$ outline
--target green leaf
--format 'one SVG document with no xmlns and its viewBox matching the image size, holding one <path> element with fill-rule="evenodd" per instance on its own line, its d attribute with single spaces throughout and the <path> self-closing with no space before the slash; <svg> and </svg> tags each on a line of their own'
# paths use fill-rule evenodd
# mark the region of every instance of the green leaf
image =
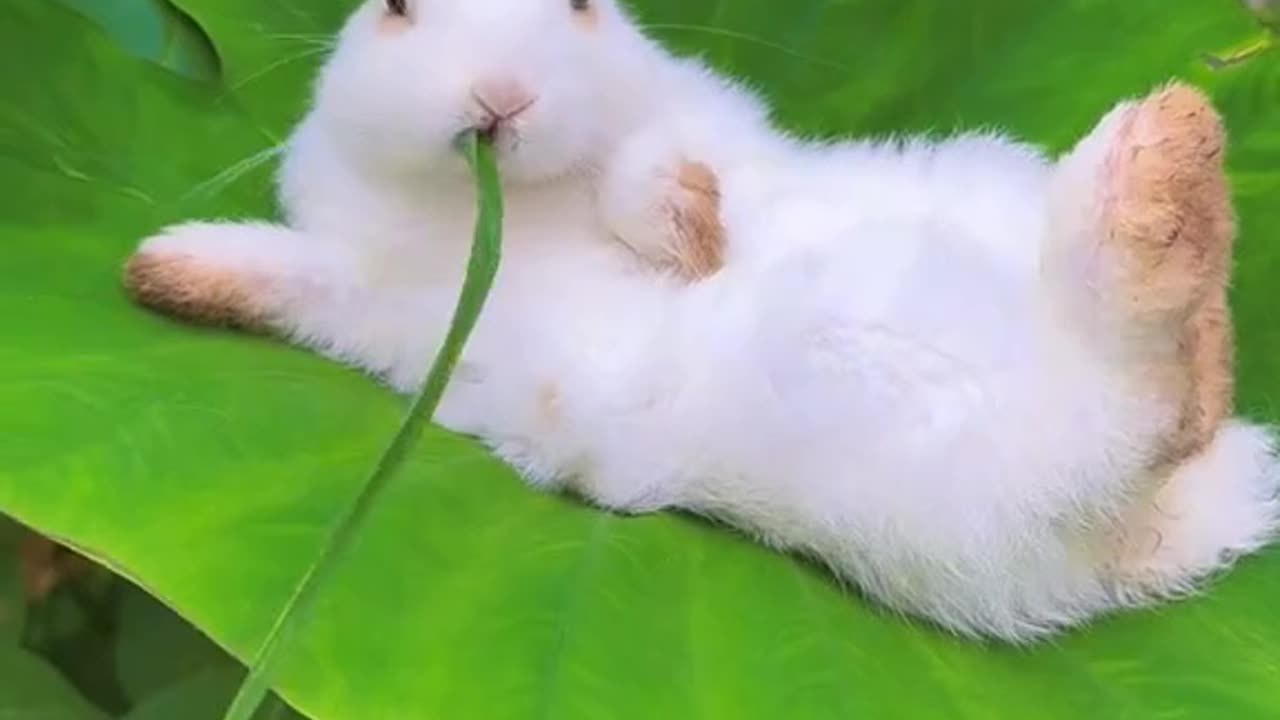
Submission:
<svg viewBox="0 0 1280 720">
<path fill-rule="evenodd" d="M 181 0 L 179 4 L 208 32 L 225 63 L 226 90 L 187 81 L 129 54 L 94 25 L 44 0 L 8 0 L 0 6 L 0 67 L 8 67 L 0 97 L 0 318 L 0 509 L 45 532 L 65 538 L 137 580 L 242 659 L 251 657 L 397 426 L 406 404 L 360 375 L 269 340 L 177 325 L 132 307 L 118 289 L 118 265 L 141 237 L 178 218 L 273 215 L 268 166 L 256 166 L 232 183 L 207 181 L 278 142 L 303 111 L 309 78 L 324 48 L 293 36 L 332 32 L 352 3 L 339 0 Z M 1120 616 L 1028 651 L 978 645 L 891 616 L 833 585 L 820 570 L 765 549 L 715 525 L 676 515 L 623 519 L 532 490 L 469 441 L 433 428 L 374 509 L 281 665 L 277 687 L 291 703 L 319 720 L 438 717 L 1011 718 L 1275 717 L 1279 715 L 1280 553 L 1248 559 L 1199 598 Z M 1280 60 L 1275 52 L 1214 72 L 1201 58 L 1256 34 L 1255 20 L 1233 0 L 1027 3 L 1023 0 L 798 0 L 788 3 L 647 0 L 637 9 L 671 46 L 700 52 L 769 93 L 783 124 L 823 135 L 999 126 L 1056 150 L 1070 144 L 1116 101 L 1179 74 L 1211 89 L 1231 128 L 1230 166 L 1242 223 L 1233 298 L 1239 323 L 1241 411 L 1259 419 L 1280 420 L 1280 338 L 1273 289 L 1280 256 Z"/>
<path fill-rule="evenodd" d="M 58 0 L 101 26 L 109 33 L 131 54 L 152 61 L 177 73 L 197 80 L 216 81 L 220 74 L 218 57 L 207 35 L 190 17 L 167 0 Z"/>
<path fill-rule="evenodd" d="M 0 718 L 19 720 L 95 720 L 106 717 L 83 700 L 75 689 L 70 685 L 53 669 L 38 658 L 14 648 L 0 646 L 0 709 Z"/>
</svg>

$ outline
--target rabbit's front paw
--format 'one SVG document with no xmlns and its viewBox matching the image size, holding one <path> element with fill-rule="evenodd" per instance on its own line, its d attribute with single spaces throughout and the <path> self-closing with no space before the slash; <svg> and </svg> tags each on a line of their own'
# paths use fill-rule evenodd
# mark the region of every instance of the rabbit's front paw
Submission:
<svg viewBox="0 0 1280 720">
<path fill-rule="evenodd" d="M 266 331 L 270 324 L 269 310 L 272 285 L 269 275 L 254 272 L 235 261 L 234 242 L 225 242 L 232 226 L 194 225 L 176 227 L 145 241 L 125 264 L 123 281 L 127 291 L 140 304 L 176 318 L 207 325 L 224 326 L 259 331 Z"/>
<path fill-rule="evenodd" d="M 606 170 L 599 192 L 600 208 L 607 226 L 625 244 L 660 268 L 669 269 L 688 280 L 704 278 L 718 272 L 724 261 L 725 233 L 721 222 L 719 180 L 713 169 L 704 163 L 685 157 L 666 146 L 657 138 L 639 137 L 625 145 Z"/>
</svg>

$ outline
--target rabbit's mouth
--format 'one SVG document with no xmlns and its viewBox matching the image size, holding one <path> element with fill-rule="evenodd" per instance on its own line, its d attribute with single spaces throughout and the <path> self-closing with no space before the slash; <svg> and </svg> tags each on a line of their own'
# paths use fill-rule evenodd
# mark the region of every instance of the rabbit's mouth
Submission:
<svg viewBox="0 0 1280 720">
<path fill-rule="evenodd" d="M 513 150 L 519 141 L 519 124 L 528 111 L 538 102 L 538 96 L 511 82 L 493 82 L 479 85 L 470 92 L 475 109 L 470 113 L 474 118 L 470 130 L 476 132 L 481 139 L 491 143 L 497 148 L 509 145 Z"/>
<path fill-rule="evenodd" d="M 487 144 L 492 147 L 499 161 L 510 162 L 515 160 L 517 151 L 521 143 L 520 133 L 513 127 L 505 123 L 487 123 L 472 125 L 461 131 L 455 136 L 454 145 L 457 149 L 463 148 L 470 137 L 474 136 L 481 142 Z"/>
<path fill-rule="evenodd" d="M 474 133 L 482 140 L 494 144 L 495 146 L 510 145 L 518 138 L 519 132 L 514 122 L 507 119 L 488 116 L 475 122 L 463 130 L 462 134 Z"/>
<path fill-rule="evenodd" d="M 479 117 L 471 118 L 455 135 L 454 146 L 459 149 L 468 137 L 475 137 L 490 146 L 506 180 L 519 184 L 540 184 L 557 181 L 569 176 L 580 175 L 595 164 L 599 143 L 594 142 L 592 133 L 564 133 L 541 122 L 539 118 L 526 113 L 520 117 L 494 121 Z"/>
</svg>

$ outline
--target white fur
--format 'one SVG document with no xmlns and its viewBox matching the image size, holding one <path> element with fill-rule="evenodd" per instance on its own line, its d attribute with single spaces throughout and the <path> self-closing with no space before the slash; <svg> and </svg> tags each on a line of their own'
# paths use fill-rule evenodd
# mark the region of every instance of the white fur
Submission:
<svg viewBox="0 0 1280 720">
<path fill-rule="evenodd" d="M 600 1 L 594 30 L 574 21 L 566 0 L 416 1 L 417 23 L 396 33 L 381 32 L 380 2 L 357 11 L 320 81 L 315 108 L 294 134 L 281 182 L 289 227 L 191 224 L 146 242 L 146 252 L 180 253 L 274 279 L 270 303 L 281 329 L 300 343 L 382 376 L 402 392 L 414 389 L 441 340 L 458 291 L 474 217 L 474 200 L 464 166 L 449 148 L 453 136 L 475 119 L 466 88 L 483 78 L 512 74 L 541 98 L 519 122 L 520 141 L 500 142 L 507 206 L 505 257 L 497 285 L 437 419 L 449 428 L 478 435 L 540 486 L 575 489 L 605 507 L 633 513 L 673 506 L 724 519 L 775 546 L 810 553 L 893 608 L 927 617 L 957 632 L 1024 641 L 1114 608 L 1177 592 L 1270 538 L 1277 523 L 1277 469 L 1268 432 L 1234 421 L 1205 453 L 1164 478 L 1147 476 L 1157 439 L 1171 428 L 1177 410 L 1151 398 L 1079 310 L 1073 287 L 1089 269 L 1072 258 L 1082 242 L 1075 214 L 1054 214 L 1089 195 L 1090 167 L 1110 132 L 1106 123 L 1062 168 L 999 136 L 966 136 L 943 142 L 805 144 L 772 131 L 758 99 L 688 59 L 673 59 L 637 32 L 613 3 Z M 665 240 L 648 221 L 669 164 L 689 154 L 720 172 L 731 254 L 723 272 L 689 287 L 656 275 L 611 235 L 640 251 Z"/>
</svg>

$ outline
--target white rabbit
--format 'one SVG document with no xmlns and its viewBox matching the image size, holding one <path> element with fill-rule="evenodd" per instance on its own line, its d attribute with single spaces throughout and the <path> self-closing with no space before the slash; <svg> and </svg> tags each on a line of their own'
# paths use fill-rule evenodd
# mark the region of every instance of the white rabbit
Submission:
<svg viewBox="0 0 1280 720">
<path fill-rule="evenodd" d="M 576 490 L 601 506 L 629 513 L 677 507 L 723 519 L 775 546 L 813 555 L 891 607 L 923 616 L 957 632 L 1025 642 L 1106 611 L 1174 595 L 1271 539 L 1280 523 L 1280 475 L 1269 430 L 1231 418 L 1231 335 L 1225 293 L 1234 228 L 1221 162 L 1222 129 L 1203 96 L 1179 85 L 1117 108 L 1071 153 L 1057 163 L 997 136 L 966 136 L 939 143 L 806 145 L 771 130 L 759 100 L 690 60 L 672 58 L 642 35 L 611 0 L 378 0 L 357 10 L 320 78 L 314 107 L 293 136 L 281 181 L 287 224 L 189 224 L 146 240 L 127 266 L 126 283 L 143 303 L 186 318 L 267 330 L 383 376 L 400 391 L 416 387 L 445 330 L 461 281 L 474 216 L 472 186 L 452 139 L 470 126 L 492 131 L 508 196 L 504 266 L 436 420 L 480 437 L 539 486 Z"/>
</svg>

